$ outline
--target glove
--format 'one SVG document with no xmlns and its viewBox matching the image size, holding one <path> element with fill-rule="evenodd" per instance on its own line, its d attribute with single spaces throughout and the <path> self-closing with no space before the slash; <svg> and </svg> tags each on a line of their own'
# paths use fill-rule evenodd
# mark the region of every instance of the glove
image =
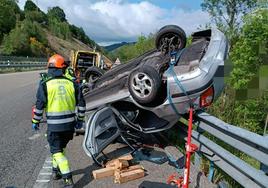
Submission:
<svg viewBox="0 0 268 188">
<path fill-rule="evenodd" d="M 32 123 L 32 129 L 36 131 L 39 130 L 39 123 Z"/>
<path fill-rule="evenodd" d="M 77 120 L 77 124 L 75 126 L 76 129 L 81 129 L 83 127 L 84 123 L 85 122 L 81 120 Z"/>
</svg>

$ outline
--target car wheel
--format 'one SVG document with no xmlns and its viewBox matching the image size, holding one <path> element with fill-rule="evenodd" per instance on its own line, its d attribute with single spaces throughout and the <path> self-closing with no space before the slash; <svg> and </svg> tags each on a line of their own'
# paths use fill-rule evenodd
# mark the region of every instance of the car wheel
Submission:
<svg viewBox="0 0 268 188">
<path fill-rule="evenodd" d="M 128 88 L 130 93 L 135 100 L 136 101 L 141 104 L 149 104 L 153 103 L 156 99 L 161 89 L 161 78 L 159 74 L 153 67 L 145 65 L 146 66 L 143 66 L 139 69 L 131 73 L 128 80 Z"/>
<path fill-rule="evenodd" d="M 82 94 L 84 94 L 91 90 L 93 88 L 91 87 L 90 87 L 88 83 L 83 83 L 80 87 L 80 88 L 82 92 Z"/>
<path fill-rule="evenodd" d="M 186 45 L 186 35 L 183 29 L 178 26 L 174 25 L 168 25 L 161 28 L 156 35 L 155 44 L 157 49 L 165 54 L 171 52 L 171 51 L 175 51 L 183 49 Z"/>
<path fill-rule="evenodd" d="M 97 67 L 89 67 L 85 72 L 85 78 L 88 83 L 92 83 L 96 82 L 96 80 L 104 74 L 104 70 L 101 69 Z"/>
</svg>

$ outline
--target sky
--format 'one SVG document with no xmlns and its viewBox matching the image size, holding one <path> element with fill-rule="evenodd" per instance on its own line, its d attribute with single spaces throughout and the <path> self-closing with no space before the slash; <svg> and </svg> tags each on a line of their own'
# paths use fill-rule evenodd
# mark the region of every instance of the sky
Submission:
<svg viewBox="0 0 268 188">
<path fill-rule="evenodd" d="M 137 40 L 138 36 L 157 32 L 158 29 L 168 24 L 175 24 L 183 28 L 188 35 L 197 30 L 200 25 L 204 25 L 209 22 L 209 15 L 201 10 L 201 5 L 202 0 L 32 0 L 36 4 L 46 13 L 49 7 L 58 6 L 64 10 L 67 19 L 70 23 L 83 28 L 88 36 L 101 45 L 108 45 L 120 42 L 132 42 Z M 19 6 L 23 9 L 26 0 L 19 0 Z"/>
</svg>

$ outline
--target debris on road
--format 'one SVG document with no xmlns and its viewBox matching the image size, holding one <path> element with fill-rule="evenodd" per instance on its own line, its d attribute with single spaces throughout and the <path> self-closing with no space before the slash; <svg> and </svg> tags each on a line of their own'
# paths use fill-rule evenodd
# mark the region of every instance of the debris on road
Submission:
<svg viewBox="0 0 268 188">
<path fill-rule="evenodd" d="M 114 174 L 115 169 L 112 167 L 106 167 L 108 168 L 104 168 L 96 170 L 95 170 L 92 172 L 94 179 L 100 179 L 106 177 L 113 176 Z"/>
<path fill-rule="evenodd" d="M 138 179 L 144 177 L 145 173 L 144 174 L 144 169 L 133 169 L 135 170 L 129 169 L 129 171 L 124 172 L 116 171 L 114 176 L 115 176 L 114 182 L 117 183 L 123 183 L 133 180 Z"/>
<path fill-rule="evenodd" d="M 92 172 L 94 179 L 100 179 L 102 178 L 114 176 L 114 183 L 123 183 L 140 178 L 144 177 L 145 173 L 144 174 L 144 169 L 142 165 L 134 165 L 130 166 L 131 162 L 132 159 L 133 161 L 133 158 L 131 154 L 127 154 L 129 155 L 122 156 L 107 162 L 105 166 L 105 168 L 99 169 Z"/>
<path fill-rule="evenodd" d="M 128 167 L 129 165 L 128 161 L 134 160 L 133 159 L 133 158 L 131 154 L 127 154 L 129 155 L 125 155 L 112 160 L 107 162 L 105 166 L 106 167 L 113 167 L 117 169 L 118 168 L 123 169 L 121 168 Z"/>
<path fill-rule="evenodd" d="M 127 160 L 121 159 L 117 159 L 115 160 L 105 166 L 107 167 L 111 167 L 115 169 L 119 169 L 121 170 L 127 168 L 129 166 L 129 162 Z"/>
</svg>

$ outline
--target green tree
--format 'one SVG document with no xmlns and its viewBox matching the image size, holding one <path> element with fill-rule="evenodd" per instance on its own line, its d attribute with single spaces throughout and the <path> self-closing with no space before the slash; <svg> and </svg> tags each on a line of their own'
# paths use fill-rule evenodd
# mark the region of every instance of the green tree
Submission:
<svg viewBox="0 0 268 188">
<path fill-rule="evenodd" d="M 66 22 L 67 20 L 66 21 L 66 16 L 64 12 L 60 7 L 56 6 L 56 7 L 49 8 L 48 11 L 47 15 L 49 18 L 53 18 L 56 19 L 61 22 Z"/>
<path fill-rule="evenodd" d="M 30 0 L 27 0 L 25 4 L 24 9 L 25 18 L 32 21 L 37 21 L 35 22 L 41 23 L 45 25 L 47 25 L 48 19 L 45 13 L 40 10 L 39 7 Z"/>
<path fill-rule="evenodd" d="M 63 39 L 69 39 L 71 38 L 71 34 L 70 27 L 65 17 L 65 13 L 64 12 L 61 8 L 57 6 L 58 7 L 53 7 L 48 9 L 47 18 L 48 16 L 49 29 L 52 33 L 59 37 Z"/>
<path fill-rule="evenodd" d="M 79 40 L 93 48 L 96 47 L 97 52 L 98 51 L 102 51 L 103 53 L 103 49 L 91 39 L 87 36 L 82 27 L 80 27 L 80 28 L 74 25 L 70 25 L 70 30 L 72 34 L 73 37 Z"/>
<path fill-rule="evenodd" d="M 16 26 L 9 34 L 4 37 L 3 42 L 3 53 L 7 55 L 36 56 L 46 56 L 46 54 L 45 49 L 48 44 L 45 33 L 41 27 L 38 23 L 29 21 L 30 20 L 25 19 L 25 20 L 21 22 L 17 22 Z"/>
<path fill-rule="evenodd" d="M 213 104 L 212 108 L 209 109 L 212 114 L 229 123 L 242 127 L 259 134 L 262 134 L 264 122 L 268 111 L 268 63 L 267 59 L 268 55 L 268 9 L 260 9 L 252 13 L 245 16 L 243 20 L 243 25 L 241 30 L 241 34 L 232 49 L 230 55 L 233 65 L 233 69 L 224 92 L 217 102 Z"/>
<path fill-rule="evenodd" d="M 52 33 L 60 38 L 67 40 L 65 39 L 69 39 L 71 38 L 71 34 L 69 26 L 70 25 L 66 22 L 60 22 L 58 19 L 49 17 L 49 29 Z"/>
<path fill-rule="evenodd" d="M 262 65 L 268 65 L 267 54 L 268 56 L 268 9 L 261 9 L 244 17 L 244 24 L 242 28 L 242 32 L 231 53 L 231 59 L 233 63 L 234 67 L 231 76 L 230 80 L 235 89 L 244 89 L 248 88 L 250 81 L 255 77 L 259 77 L 259 71 Z M 268 75 L 263 75 L 267 77 Z"/>
<path fill-rule="evenodd" d="M 233 69 L 224 91 L 219 99 L 209 108 L 209 112 L 224 121 L 229 123 L 246 129 L 261 135 L 263 134 L 265 121 L 268 110 L 268 30 L 268 9 L 259 9 L 250 14 L 246 15 L 242 20 L 242 27 L 236 42 L 231 50 L 230 57 L 233 64 Z M 224 148 L 228 150 L 248 163 L 259 169 L 259 162 L 241 152 L 239 152 L 231 146 L 224 144 Z M 229 180 L 230 186 L 233 187 L 242 187 L 234 181 Z"/>
<path fill-rule="evenodd" d="M 27 34 L 21 30 L 21 25 L 19 24 L 17 24 L 16 28 L 13 29 L 3 40 L 3 54 L 8 55 L 29 55 L 30 49 L 28 38 Z"/>
<path fill-rule="evenodd" d="M 34 21 L 35 21 L 44 25 L 47 25 L 48 20 L 46 15 L 42 12 L 36 11 L 29 11 L 25 13 L 25 18 L 33 22 Z"/>
<path fill-rule="evenodd" d="M 26 12 L 31 11 L 41 11 L 37 5 L 32 1 L 31 0 L 27 0 L 25 3 L 24 7 L 24 11 Z"/>
<path fill-rule="evenodd" d="M 80 28 L 74 25 L 70 25 L 70 31 L 71 31 L 73 36 L 77 39 L 87 44 L 91 44 L 92 40 L 91 41 L 85 33 L 82 27 L 80 27 Z"/>
<path fill-rule="evenodd" d="M 241 22 L 241 17 L 246 14 L 250 12 L 253 8 L 255 8 L 257 4 L 257 0 L 204 0 L 204 1 L 201 5 L 202 9 L 206 11 L 210 14 L 211 18 L 212 21 L 224 32 L 228 35 L 231 40 L 237 36 Z"/>
<path fill-rule="evenodd" d="M 0 0 L 0 42 L 3 36 L 3 35 L 9 33 L 11 29 L 12 29 L 15 27 L 17 18 L 19 18 L 20 14 L 20 10 L 15 0 Z"/>
</svg>

